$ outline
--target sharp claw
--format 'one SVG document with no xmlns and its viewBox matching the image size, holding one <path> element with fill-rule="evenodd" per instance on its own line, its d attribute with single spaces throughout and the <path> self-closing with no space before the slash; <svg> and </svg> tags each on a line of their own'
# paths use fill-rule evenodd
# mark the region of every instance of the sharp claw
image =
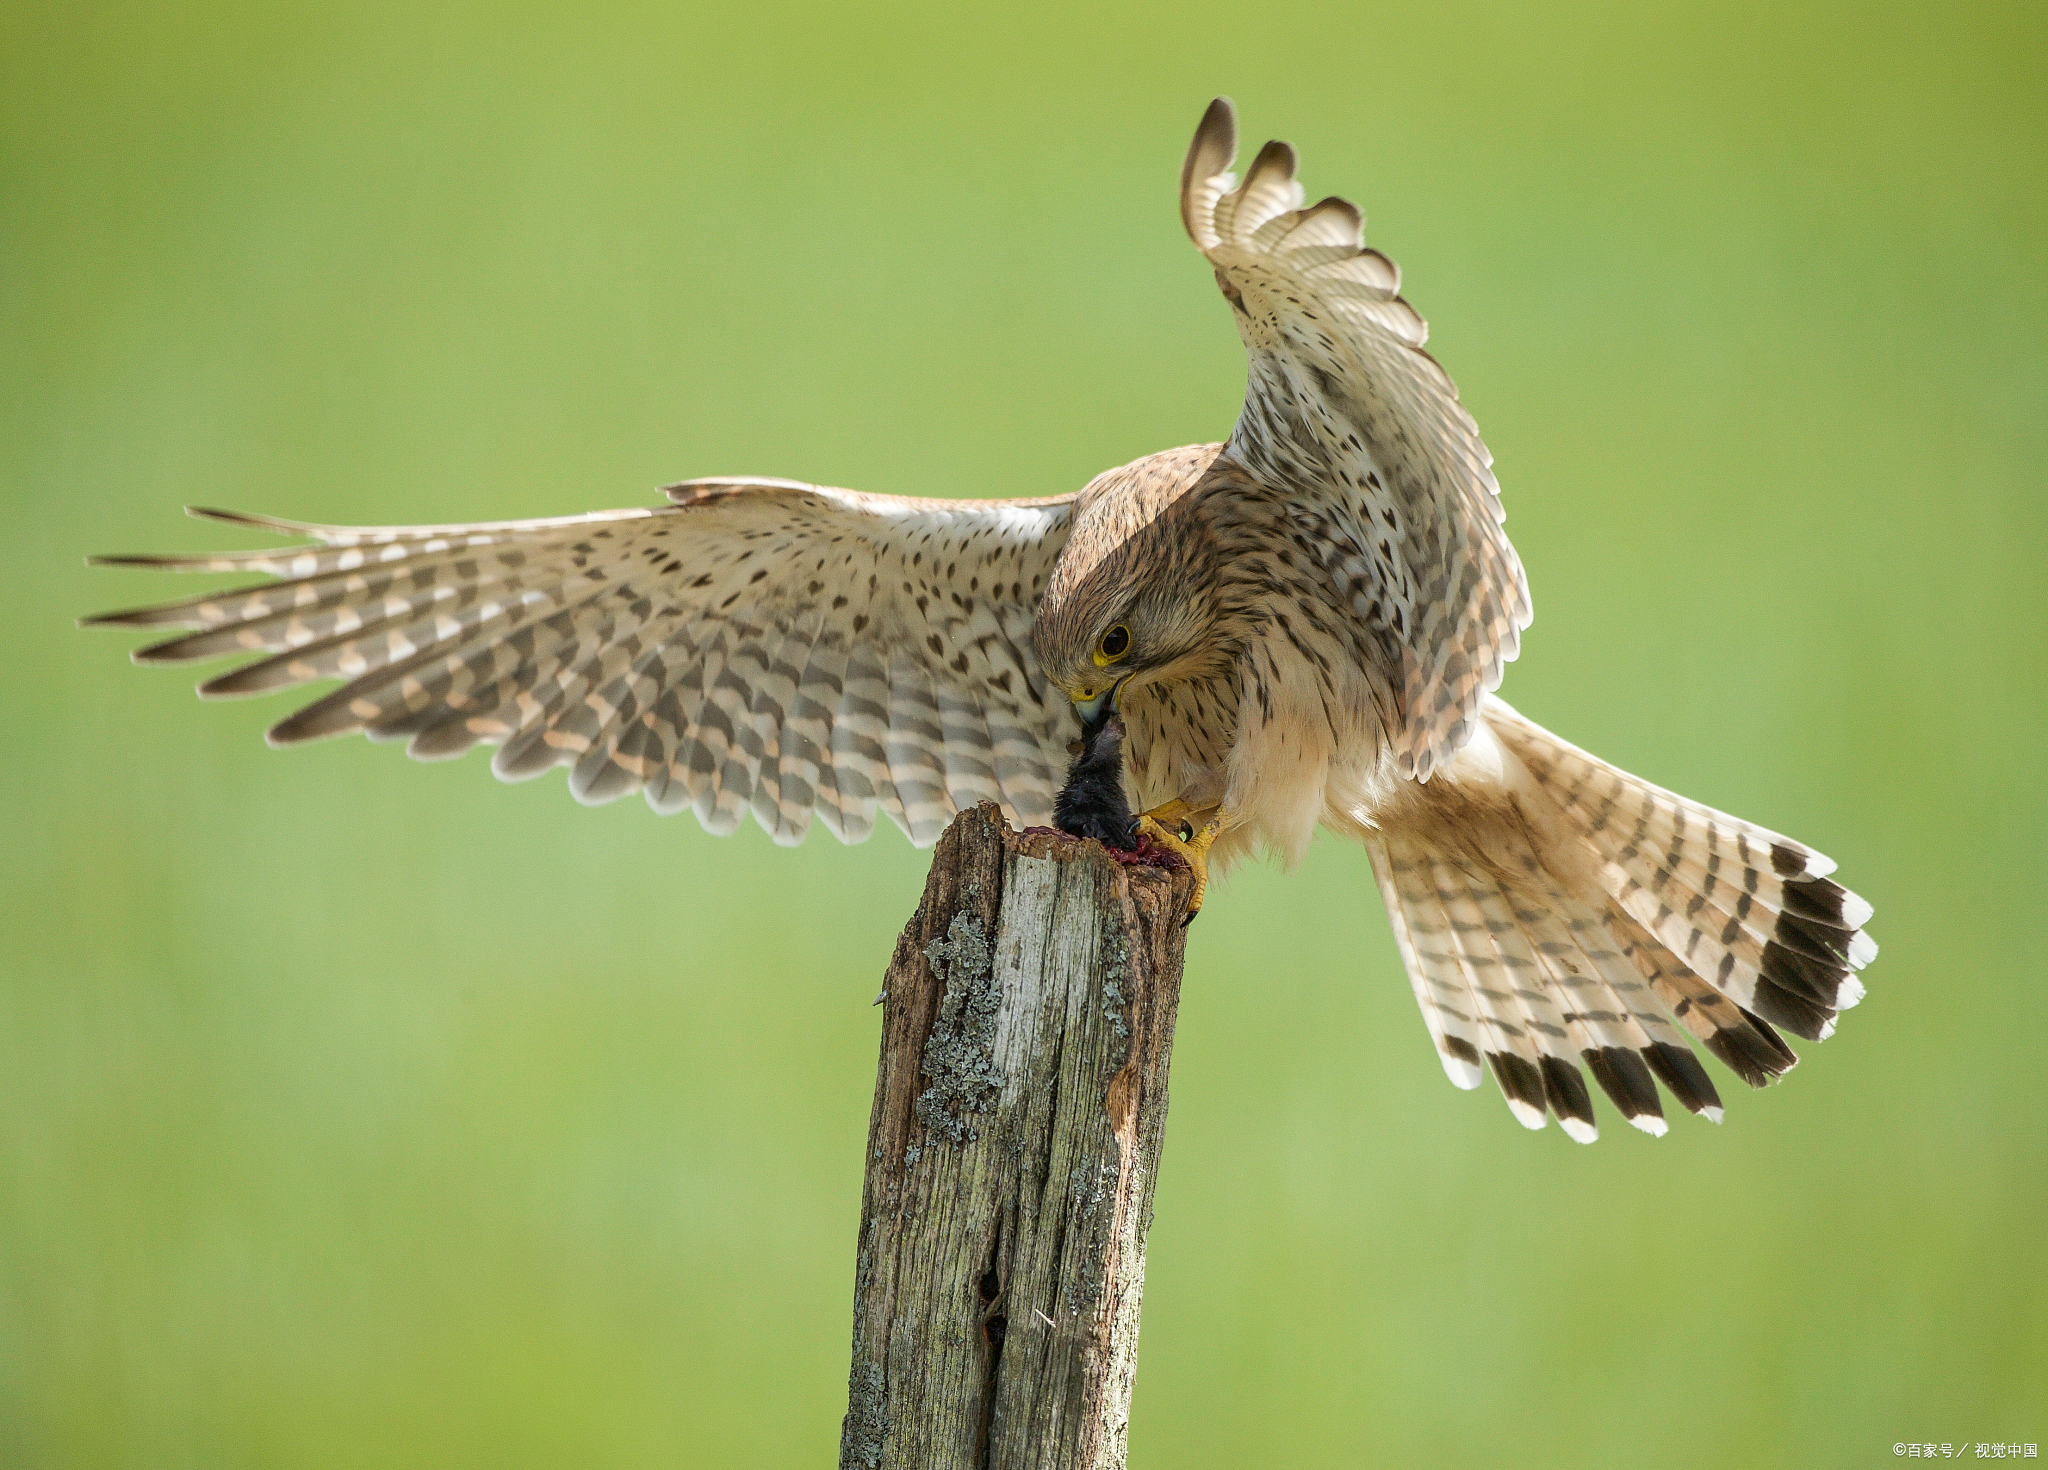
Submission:
<svg viewBox="0 0 2048 1470">
<path fill-rule="evenodd" d="M 1141 816 L 1139 829 L 1161 846 L 1176 852 L 1188 865 L 1196 882 L 1181 924 L 1184 929 L 1202 909 L 1207 887 L 1207 855 L 1220 830 L 1221 812 L 1198 828 L 1192 820 L 1184 803 L 1176 802 Z M 1160 818 L 1173 822 L 1173 827 L 1170 831 Z"/>
</svg>

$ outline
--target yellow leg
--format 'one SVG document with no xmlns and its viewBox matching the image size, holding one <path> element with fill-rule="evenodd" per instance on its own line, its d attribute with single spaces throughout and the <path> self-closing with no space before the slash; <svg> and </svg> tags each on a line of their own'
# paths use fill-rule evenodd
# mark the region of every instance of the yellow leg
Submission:
<svg viewBox="0 0 2048 1470">
<path fill-rule="evenodd" d="M 1195 808 L 1184 800 L 1176 799 L 1140 816 L 1140 832 L 1159 846 L 1179 854 L 1194 874 L 1195 884 L 1182 925 L 1191 922 L 1203 905 L 1208 880 L 1207 855 L 1222 827 L 1221 807 Z"/>
</svg>

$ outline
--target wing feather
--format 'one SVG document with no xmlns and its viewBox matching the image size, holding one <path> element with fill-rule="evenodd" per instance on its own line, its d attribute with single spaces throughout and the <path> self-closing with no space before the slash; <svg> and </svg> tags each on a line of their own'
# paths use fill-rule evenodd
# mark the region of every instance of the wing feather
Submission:
<svg viewBox="0 0 2048 1470">
<path fill-rule="evenodd" d="M 1019 824 L 1046 820 L 1065 762 L 1064 702 L 1048 702 L 1027 646 L 1038 592 L 1070 529 L 1070 497 L 1017 501 L 915 500 L 754 478 L 672 486 L 670 506 L 540 520 L 415 527 L 339 527 L 207 511 L 206 517 L 311 540 L 311 546 L 207 556 L 103 558 L 108 564 L 267 574 L 279 580 L 87 620 L 106 625 L 193 630 L 138 651 L 139 662 L 181 662 L 254 652 L 260 656 L 201 687 L 225 696 L 343 681 L 272 728 L 272 743 L 287 744 L 360 730 L 374 739 L 408 738 L 415 758 L 436 760 L 495 743 L 494 772 L 515 781 L 566 763 L 579 801 L 604 802 L 638 789 L 658 812 L 692 807 L 708 830 L 730 832 L 748 813 L 780 843 L 801 841 L 815 813 L 844 841 L 865 839 L 880 809 L 921 844 L 933 842 L 959 807 L 993 799 Z M 962 586 L 999 556 L 1020 572 L 1009 585 Z"/>
<path fill-rule="evenodd" d="M 1400 272 L 1385 256 L 1362 245 L 1362 218 L 1349 202 L 1331 197 L 1304 209 L 1291 146 L 1268 142 L 1239 184 L 1229 172 L 1236 145 L 1235 117 L 1228 99 L 1217 99 L 1203 119 L 1183 169 L 1182 214 L 1189 234 L 1211 262 L 1250 356 L 1247 399 L 1227 451 L 1263 480 L 1289 492 L 1302 513 L 1329 516 L 1348 533 L 1330 540 L 1339 584 L 1373 586 L 1375 615 L 1400 653 L 1401 728 L 1391 733 L 1400 771 L 1424 781 L 1472 736 L 1481 698 L 1498 683 L 1531 617 L 1526 578 L 1500 526 L 1502 513 L 1490 456 L 1449 377 L 1424 349 L 1428 325 L 1399 294 Z"/>
</svg>

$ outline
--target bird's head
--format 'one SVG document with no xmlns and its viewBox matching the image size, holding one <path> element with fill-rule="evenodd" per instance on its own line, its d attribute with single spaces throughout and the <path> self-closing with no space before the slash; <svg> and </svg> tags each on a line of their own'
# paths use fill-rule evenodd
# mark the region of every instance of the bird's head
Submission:
<svg viewBox="0 0 2048 1470">
<path fill-rule="evenodd" d="M 1034 646 L 1047 677 L 1070 698 L 1085 725 L 1092 725 L 1131 693 L 1152 684 L 1169 685 L 1204 671 L 1219 659 L 1212 539 L 1183 496 L 1158 491 L 1183 488 L 1198 477 L 1215 449 L 1173 451 L 1105 475 L 1079 497 L 1073 531 L 1050 576 L 1033 629 Z M 1186 465 L 1160 466 L 1153 462 L 1199 454 Z M 1180 476 L 1160 474 L 1166 468 L 1181 470 Z"/>
<path fill-rule="evenodd" d="M 1202 590 L 1184 585 L 1143 585 L 1094 588 L 1098 595 L 1079 594 L 1054 610 L 1049 595 L 1033 633 L 1041 661 L 1050 679 L 1071 699 L 1084 723 L 1092 726 L 1108 708 L 1114 708 L 1125 687 L 1176 682 L 1202 654 L 1212 620 Z"/>
</svg>

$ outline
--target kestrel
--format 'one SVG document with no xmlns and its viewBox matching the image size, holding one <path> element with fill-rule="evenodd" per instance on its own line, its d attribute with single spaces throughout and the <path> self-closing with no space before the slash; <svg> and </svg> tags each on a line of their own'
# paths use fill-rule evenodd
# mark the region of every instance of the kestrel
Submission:
<svg viewBox="0 0 2048 1470">
<path fill-rule="evenodd" d="M 1181 172 L 1181 221 L 1211 266 L 1249 355 L 1246 402 L 1228 442 L 1167 450 L 1105 473 L 1074 494 L 1017 500 L 912 500 L 772 479 L 696 479 L 668 488 L 670 504 L 553 519 L 438 526 L 336 527 L 204 511 L 195 514 L 312 541 L 306 548 L 105 562 L 279 579 L 89 621 L 197 629 L 134 653 L 143 664 L 262 654 L 199 687 L 209 697 L 342 681 L 268 732 L 278 746 L 359 730 L 436 760 L 494 743 L 496 775 L 516 781 L 566 763 L 576 799 L 595 804 L 638 790 L 657 813 L 691 808 L 707 831 L 729 834 L 748 813 L 780 844 L 801 841 L 815 816 L 843 842 L 864 840 L 882 813 L 924 846 L 964 807 L 991 800 L 1020 826 L 1048 820 L 1077 727 L 1119 715 L 1127 791 L 1150 836 L 1206 874 L 1255 848 L 1298 859 L 1320 824 L 1365 846 L 1429 1033 L 1453 1083 L 1473 1089 L 1489 1068 L 1518 1121 L 1597 1136 L 1581 1062 L 1637 1128 L 1664 1132 L 1657 1080 L 1686 1108 L 1718 1121 L 1722 1105 L 1687 1035 L 1760 1087 L 1796 1061 L 1774 1026 L 1820 1040 L 1861 996 L 1870 906 L 1826 877 L 1835 865 L 1804 845 L 1659 789 L 1561 741 L 1492 695 L 1531 615 L 1523 569 L 1505 534 L 1492 461 L 1387 257 L 1363 245 L 1359 210 L 1334 196 L 1304 208 L 1292 147 L 1269 142 L 1237 180 L 1234 108 L 1219 98 L 1205 114 Z"/>
</svg>

